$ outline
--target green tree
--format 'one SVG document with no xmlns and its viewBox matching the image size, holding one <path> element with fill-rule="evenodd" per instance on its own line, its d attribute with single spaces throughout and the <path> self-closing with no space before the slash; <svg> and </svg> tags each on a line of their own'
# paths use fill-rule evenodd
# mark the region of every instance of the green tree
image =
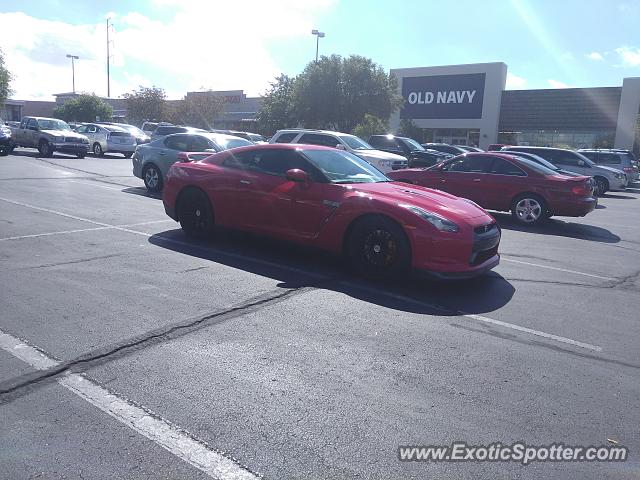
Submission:
<svg viewBox="0 0 640 480">
<path fill-rule="evenodd" d="M 4 104 L 7 99 L 13 92 L 10 86 L 13 77 L 5 65 L 4 54 L 0 48 L 0 105 L 4 105 Z"/>
<path fill-rule="evenodd" d="M 138 89 L 123 95 L 126 101 L 127 115 L 128 121 L 136 124 L 140 124 L 144 121 L 151 120 L 160 121 L 164 120 L 167 113 L 166 93 L 162 88 L 156 87 L 146 87 L 140 86 Z"/>
<path fill-rule="evenodd" d="M 416 126 L 414 122 L 410 119 L 404 119 L 400 121 L 400 125 L 398 131 L 398 135 L 406 137 L 411 138 L 419 142 L 424 142 L 424 130 Z"/>
<path fill-rule="evenodd" d="M 351 133 L 367 141 L 370 136 L 384 134 L 388 133 L 388 123 L 381 119 L 368 113 L 364 115 L 364 119 L 355 127 Z"/>
<path fill-rule="evenodd" d="M 111 121 L 113 112 L 112 107 L 101 98 L 94 94 L 82 94 L 67 101 L 62 105 L 56 107 L 53 113 L 54 117 L 67 121 L 89 122 L 98 121 Z"/>
<path fill-rule="evenodd" d="M 269 89 L 263 97 L 257 116 L 257 123 L 258 131 L 269 135 L 280 129 L 295 127 L 298 123 L 294 110 L 293 99 L 293 93 L 295 78 L 282 74 L 271 83 Z"/>
<path fill-rule="evenodd" d="M 365 114 L 369 113 L 381 119 L 386 119 L 402 105 L 402 99 L 397 93 L 397 81 L 395 77 L 385 72 L 383 68 L 367 58 L 355 55 L 345 58 L 338 55 L 333 55 L 308 64 L 295 82 L 293 96 L 294 111 L 305 127 L 320 128 L 330 128 L 348 132 L 353 130 L 364 118 Z"/>
<path fill-rule="evenodd" d="M 215 96 L 209 91 L 203 92 L 195 92 L 172 104 L 168 109 L 166 117 L 174 123 L 191 126 L 196 128 L 211 129 L 213 120 L 222 112 L 224 107 L 221 98 Z"/>
</svg>

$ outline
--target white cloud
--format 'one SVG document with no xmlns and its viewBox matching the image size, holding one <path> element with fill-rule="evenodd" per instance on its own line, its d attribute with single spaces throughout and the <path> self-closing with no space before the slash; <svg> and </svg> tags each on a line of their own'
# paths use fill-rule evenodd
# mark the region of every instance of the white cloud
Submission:
<svg viewBox="0 0 640 480">
<path fill-rule="evenodd" d="M 603 55 L 601 53 L 597 52 L 594 51 L 586 55 L 586 57 L 592 60 L 601 61 L 605 60 L 604 59 Z"/>
<path fill-rule="evenodd" d="M 558 89 L 569 88 L 573 88 L 564 82 L 552 79 L 548 79 L 547 81 L 550 87 L 553 88 Z"/>
<path fill-rule="evenodd" d="M 623 66 L 629 66 L 633 67 L 640 66 L 640 48 L 634 48 L 626 46 L 615 49 L 616 52 L 620 57 L 623 63 Z"/>
<path fill-rule="evenodd" d="M 524 78 L 516 75 L 508 71 L 506 82 L 506 89 L 518 89 L 524 87 L 528 81 Z"/>
<path fill-rule="evenodd" d="M 158 9 L 169 9 L 175 13 L 170 20 L 162 22 L 138 12 L 108 13 L 114 23 L 111 77 L 111 95 L 119 96 L 141 85 L 165 87 L 170 98 L 179 98 L 188 91 L 204 87 L 214 89 L 244 89 L 248 95 L 261 94 L 281 71 L 277 59 L 273 59 L 266 46 L 271 40 L 290 39 L 293 46 L 305 38 L 313 47 L 310 32 L 319 13 L 331 7 L 335 0 L 275 0 L 268 2 L 261 0 L 239 0 L 235 2 L 201 2 L 197 0 L 155 0 Z M 76 62 L 76 90 L 106 95 L 106 53 L 105 22 L 81 25 L 35 18 L 22 13 L 0 13 L 0 43 L 5 53 L 7 65 L 14 75 L 15 99 L 51 99 L 52 94 L 71 90 L 71 68 L 67 53 L 81 56 Z"/>
</svg>

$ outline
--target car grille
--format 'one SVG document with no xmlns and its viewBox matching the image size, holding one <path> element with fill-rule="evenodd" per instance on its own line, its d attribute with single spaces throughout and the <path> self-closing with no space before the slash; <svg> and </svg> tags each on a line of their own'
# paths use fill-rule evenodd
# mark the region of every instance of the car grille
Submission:
<svg viewBox="0 0 640 480">
<path fill-rule="evenodd" d="M 496 223 L 493 222 L 488 224 L 482 225 L 474 228 L 474 239 L 471 256 L 469 262 L 473 266 L 479 265 L 494 256 L 497 252 L 501 234 L 500 230 Z"/>
<path fill-rule="evenodd" d="M 82 141 L 80 138 L 70 137 L 65 137 L 65 143 L 82 143 Z"/>
</svg>

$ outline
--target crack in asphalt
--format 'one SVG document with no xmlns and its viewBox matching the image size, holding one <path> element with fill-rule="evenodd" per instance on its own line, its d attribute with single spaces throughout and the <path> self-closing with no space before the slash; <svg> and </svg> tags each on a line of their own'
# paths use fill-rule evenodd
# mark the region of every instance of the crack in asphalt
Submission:
<svg viewBox="0 0 640 480">
<path fill-rule="evenodd" d="M 62 262 L 56 263 L 52 263 L 34 266 L 24 268 L 24 270 L 28 270 L 46 268 L 60 266 L 82 263 L 106 259 L 128 255 L 128 253 L 115 253 L 117 254 L 112 254 L 100 256 L 95 256 L 83 259 Z"/>
<path fill-rule="evenodd" d="M 57 365 L 46 370 L 39 370 L 22 375 L 0 382 L 0 404 L 4 404 L 24 395 L 49 381 L 53 381 L 59 376 L 69 371 L 78 372 L 83 372 L 89 368 L 123 357 L 158 344 L 174 340 L 188 334 L 259 310 L 266 307 L 283 301 L 295 295 L 320 288 L 322 284 L 291 287 L 282 292 L 282 288 L 254 297 L 234 306 L 201 316 L 191 318 L 154 329 L 118 342 L 98 348 L 80 355 L 70 360 L 62 361 Z M 325 280 L 319 283 L 331 282 L 334 278 Z M 48 353 L 46 355 L 55 360 L 60 361 Z"/>
<path fill-rule="evenodd" d="M 49 164 L 53 166 L 64 168 L 70 170 L 76 171 L 96 176 L 108 178 L 108 176 L 106 175 L 77 168 L 61 164 L 39 157 L 31 157 L 38 161 Z"/>
<path fill-rule="evenodd" d="M 619 288 L 627 290 L 634 290 L 638 288 L 635 284 L 640 278 L 640 270 L 634 273 L 624 276 L 608 283 L 602 288 Z"/>
</svg>

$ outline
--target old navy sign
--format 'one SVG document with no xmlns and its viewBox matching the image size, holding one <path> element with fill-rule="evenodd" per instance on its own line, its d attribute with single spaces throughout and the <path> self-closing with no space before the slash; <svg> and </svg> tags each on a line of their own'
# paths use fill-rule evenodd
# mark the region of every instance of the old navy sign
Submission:
<svg viewBox="0 0 640 480">
<path fill-rule="evenodd" d="M 476 74 L 443 75 L 416 77 L 406 77 L 402 79 L 402 95 L 405 101 L 404 106 L 400 113 L 400 118 L 405 119 L 481 119 L 485 84 L 485 72 Z"/>
</svg>

